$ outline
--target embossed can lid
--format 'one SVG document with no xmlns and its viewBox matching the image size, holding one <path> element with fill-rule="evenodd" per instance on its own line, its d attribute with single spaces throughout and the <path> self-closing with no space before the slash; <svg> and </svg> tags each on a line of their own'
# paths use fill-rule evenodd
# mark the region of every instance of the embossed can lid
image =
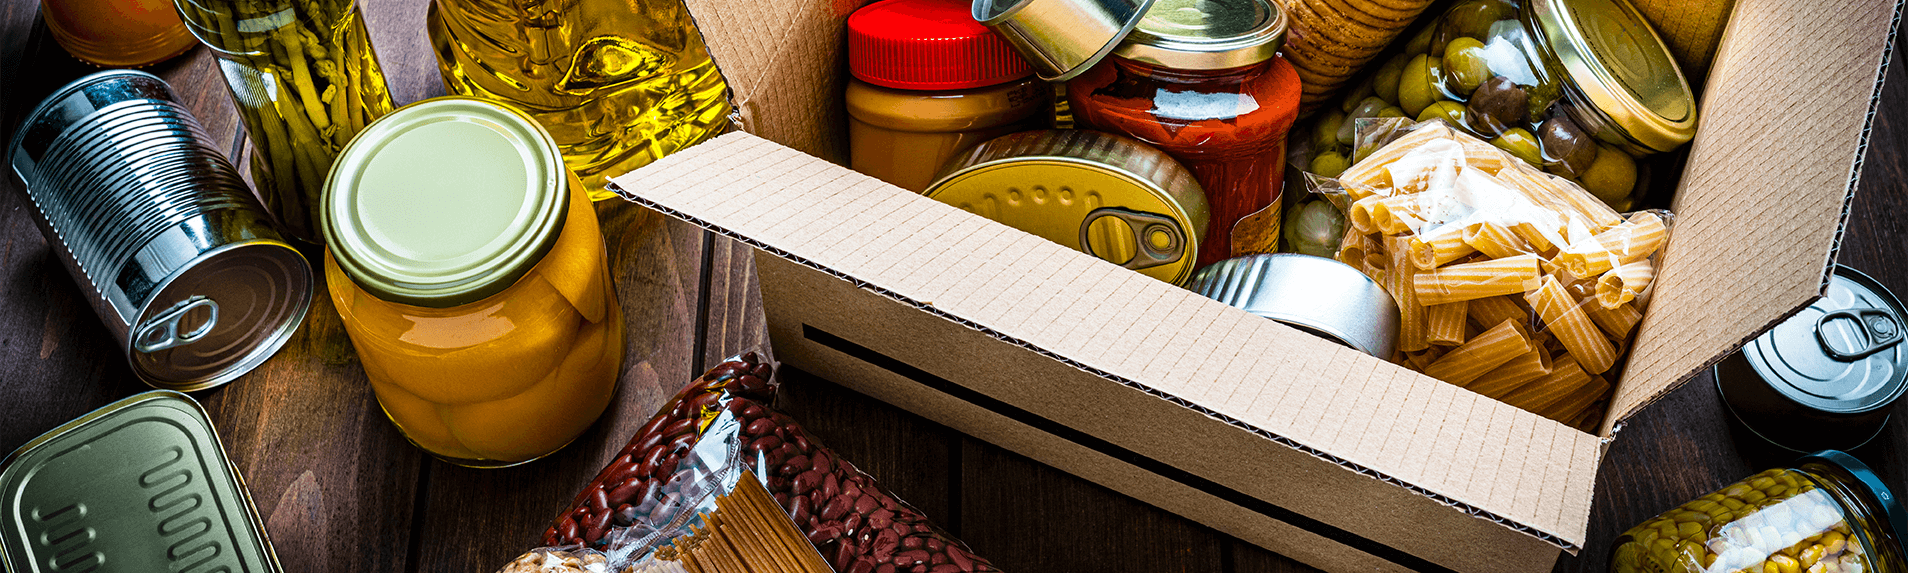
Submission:
<svg viewBox="0 0 1908 573">
<path fill-rule="evenodd" d="M 0 501 L 8 527 L 0 531 L 0 563 L 10 573 L 83 570 L 106 573 L 165 570 L 272 572 L 282 571 L 242 480 L 231 465 L 201 405 L 183 393 L 161 390 L 139 394 L 101 408 L 54 429 L 27 443 L 0 463 Z"/>
</svg>

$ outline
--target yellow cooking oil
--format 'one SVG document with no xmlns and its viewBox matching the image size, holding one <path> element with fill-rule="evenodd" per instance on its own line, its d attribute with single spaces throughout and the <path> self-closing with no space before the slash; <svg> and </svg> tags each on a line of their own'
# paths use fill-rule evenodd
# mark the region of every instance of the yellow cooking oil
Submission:
<svg viewBox="0 0 1908 573">
<path fill-rule="evenodd" d="M 582 180 L 594 201 L 615 197 L 605 187 L 606 181 L 731 128 L 729 90 L 682 0 L 435 0 L 428 13 L 428 30 L 448 92 L 505 102 L 534 116 L 556 141 L 568 165 Z"/>
</svg>

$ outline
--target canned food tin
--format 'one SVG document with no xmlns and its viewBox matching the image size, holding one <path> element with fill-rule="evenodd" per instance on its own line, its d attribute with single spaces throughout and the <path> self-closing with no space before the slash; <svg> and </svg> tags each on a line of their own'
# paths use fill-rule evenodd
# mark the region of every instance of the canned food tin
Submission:
<svg viewBox="0 0 1908 573">
<path fill-rule="evenodd" d="M 950 162 L 923 195 L 1173 284 L 1183 284 L 1191 276 L 1199 246 L 1206 238 L 1210 214 L 1202 190 L 1189 171 L 1161 151 L 1131 138 L 1085 130 L 1046 130 L 1012 134 L 984 142 Z"/>
<path fill-rule="evenodd" d="M 1908 345 L 1902 344 L 1907 316 L 1900 301 L 1876 280 L 1849 267 L 1838 265 L 1823 298 L 1719 362 L 1714 371 L 1718 388 L 1732 413 L 1752 432 L 1777 445 L 1790 450 L 1854 449 L 1880 433 L 1897 401 L 1908 387 Z"/>
<path fill-rule="evenodd" d="M 1262 254 L 1224 260 L 1202 269 L 1193 277 L 1191 289 L 1204 296 L 1322 337 L 1381 359 L 1389 359 L 1394 352 L 1400 313 L 1395 301 L 1374 281 L 1358 270 L 1332 259 L 1296 254 Z"/>
<path fill-rule="evenodd" d="M 29 442 L 0 463 L 0 501 L 7 527 L 0 531 L 0 561 L 10 573 L 65 571 L 121 572 L 144 571 L 191 571 L 274 572 L 282 570 L 243 481 L 224 452 L 216 432 L 200 405 L 184 394 L 163 390 L 143 393 L 93 411 Z"/>
<path fill-rule="evenodd" d="M 1064 82 L 1086 71 L 1112 51 L 1149 10 L 1155 0 L 973 0 L 972 17 L 1000 34 L 1034 67 L 1039 77 L 1050 82 Z"/>
<path fill-rule="evenodd" d="M 217 386 L 244 374 L 278 351 L 307 313 L 313 286 L 310 265 L 273 229 L 263 208 L 197 122 L 162 80 L 147 73 L 121 70 L 90 75 L 60 89 L 29 114 L 11 141 L 7 156 L 14 172 L 23 181 L 41 232 L 121 346 L 137 375 L 154 387 L 191 391 Z"/>
</svg>

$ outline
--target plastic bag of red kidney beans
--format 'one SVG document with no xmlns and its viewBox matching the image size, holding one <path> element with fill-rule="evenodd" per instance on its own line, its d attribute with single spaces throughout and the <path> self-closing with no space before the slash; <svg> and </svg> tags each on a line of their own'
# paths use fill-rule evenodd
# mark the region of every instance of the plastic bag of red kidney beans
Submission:
<svg viewBox="0 0 1908 573">
<path fill-rule="evenodd" d="M 713 494 L 731 490 L 744 469 L 752 470 L 835 570 L 842 573 L 943 573 L 999 571 L 987 561 L 972 555 L 965 545 L 931 524 L 924 515 L 878 486 L 874 480 L 820 444 L 794 421 L 771 407 L 776 388 L 772 366 L 752 352 L 717 365 L 671 399 L 579 494 L 543 536 L 544 545 L 593 548 L 607 552 L 616 570 L 698 523 L 701 512 L 712 509 Z"/>
</svg>

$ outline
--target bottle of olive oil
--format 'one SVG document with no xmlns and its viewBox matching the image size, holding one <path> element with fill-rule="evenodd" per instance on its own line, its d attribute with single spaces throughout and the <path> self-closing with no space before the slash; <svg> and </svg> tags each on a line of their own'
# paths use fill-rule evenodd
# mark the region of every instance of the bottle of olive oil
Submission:
<svg viewBox="0 0 1908 573">
<path fill-rule="evenodd" d="M 597 201 L 614 196 L 604 188 L 608 180 L 731 128 L 729 92 L 682 0 L 434 0 L 428 15 L 429 32 L 448 92 L 503 101 L 533 115 L 554 138 L 566 160 Z"/>
</svg>

